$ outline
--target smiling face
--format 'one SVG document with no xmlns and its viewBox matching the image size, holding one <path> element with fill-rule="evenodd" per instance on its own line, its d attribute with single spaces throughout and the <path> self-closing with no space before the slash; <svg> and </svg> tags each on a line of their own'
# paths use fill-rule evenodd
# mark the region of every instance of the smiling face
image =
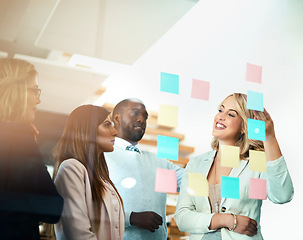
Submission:
<svg viewBox="0 0 303 240">
<path fill-rule="evenodd" d="M 140 140 L 141 140 L 145 132 L 146 126 L 146 121 L 148 117 L 148 114 L 145 108 L 144 104 L 138 101 L 129 101 L 127 105 L 123 109 L 121 113 L 114 116 L 118 132 L 118 136 L 128 141 L 133 144 L 135 144 Z"/>
<path fill-rule="evenodd" d="M 118 134 L 115 128 L 114 127 L 112 122 L 108 116 L 103 123 L 101 123 L 98 127 L 97 137 L 96 141 L 100 152 L 112 152 L 114 149 L 113 145 L 114 147 L 115 138 L 117 135 Z"/>
<path fill-rule="evenodd" d="M 35 114 L 37 109 L 37 104 L 40 104 L 41 102 L 40 97 L 37 97 L 37 96 L 36 92 L 38 88 L 37 77 L 36 77 L 29 81 L 27 89 L 27 103 L 25 112 L 25 116 L 24 121 L 28 123 L 32 123 L 33 122 L 35 118 Z"/>
<path fill-rule="evenodd" d="M 238 113 L 236 105 L 232 95 L 224 100 L 218 111 L 219 111 L 215 116 L 214 118 L 213 129 L 212 133 L 214 137 L 218 139 L 219 141 L 225 145 L 235 145 L 238 140 L 241 133 L 242 127 L 242 119 Z"/>
</svg>

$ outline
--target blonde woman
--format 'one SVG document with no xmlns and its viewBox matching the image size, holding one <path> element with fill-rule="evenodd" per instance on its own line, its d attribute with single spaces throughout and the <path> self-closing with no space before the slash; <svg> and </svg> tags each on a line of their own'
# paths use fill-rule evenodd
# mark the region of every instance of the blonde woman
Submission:
<svg viewBox="0 0 303 240">
<path fill-rule="evenodd" d="M 35 138 L 37 134 L 37 130 L 32 123 L 35 117 L 36 107 L 40 102 L 40 95 L 41 91 L 38 87 L 37 78 L 37 72 L 32 64 L 23 60 L 4 58 L 0 60 L 0 239 L 40 239 L 39 234 L 39 222 L 56 223 L 60 218 L 63 205 L 63 200 L 56 190 L 55 186 L 48 173 L 38 149 Z"/>
<path fill-rule="evenodd" d="M 79 107 L 72 112 L 68 119 L 62 136 L 55 150 L 55 157 L 57 161 L 55 172 L 55 183 L 59 192 L 64 197 L 64 207 L 62 217 L 58 224 L 55 225 L 55 232 L 58 240 L 66 239 L 75 240 L 93 239 L 97 240 L 122 240 L 124 235 L 124 214 L 122 200 L 114 185 L 110 179 L 106 162 L 103 153 L 113 151 L 113 146 L 117 132 L 112 123 L 109 117 L 109 112 L 104 108 L 91 105 L 85 105 Z"/>
<path fill-rule="evenodd" d="M 252 199 L 248 198 L 249 182 L 249 178 L 258 178 L 267 180 L 267 197 L 274 203 L 285 203 L 291 200 L 293 196 L 293 188 L 292 181 L 287 168 L 285 160 L 281 152 L 275 135 L 273 121 L 265 109 L 264 112 L 256 112 L 246 109 L 246 94 L 234 93 L 226 98 L 220 105 L 217 115 L 214 118 L 212 133 L 214 137 L 212 144 L 213 151 L 207 153 L 190 159 L 185 171 L 182 183 L 181 190 L 177 205 L 175 216 L 178 227 L 181 231 L 190 232 L 190 239 L 193 240 L 221 239 L 226 240 L 236 239 L 243 240 L 263 239 L 260 229 L 260 216 L 262 200 Z M 188 172 L 202 173 L 206 176 L 209 184 L 209 197 L 190 196 L 187 191 L 188 183 Z M 221 176 L 238 177 L 240 184 L 240 199 L 222 198 L 220 190 Z M 240 162 L 238 168 L 221 167 L 221 155 L 222 145 L 238 146 L 240 149 Z M 267 162 L 267 172 L 254 172 L 249 169 L 249 149 L 265 151 Z M 265 121 L 266 139 L 264 142 L 248 139 L 248 118 L 253 118 Z"/>
</svg>

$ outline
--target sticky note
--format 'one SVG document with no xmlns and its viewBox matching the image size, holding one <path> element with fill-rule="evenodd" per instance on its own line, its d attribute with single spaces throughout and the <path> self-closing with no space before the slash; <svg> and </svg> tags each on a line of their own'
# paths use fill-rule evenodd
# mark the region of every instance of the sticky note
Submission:
<svg viewBox="0 0 303 240">
<path fill-rule="evenodd" d="M 157 192 L 161 192 L 176 193 L 177 191 L 177 178 L 176 171 L 167 169 L 157 168 L 156 172 L 155 185 L 155 191 Z"/>
<path fill-rule="evenodd" d="M 247 62 L 246 75 L 246 81 L 248 81 L 262 84 L 262 67 L 260 66 L 248 63 Z"/>
<path fill-rule="evenodd" d="M 178 126 L 178 106 L 170 105 L 164 105 L 164 104 L 159 106 L 158 119 L 158 124 L 161 125 L 174 128 Z"/>
<path fill-rule="evenodd" d="M 260 111 L 264 111 L 263 100 L 263 93 L 256 92 L 252 91 L 247 91 L 247 109 L 255 110 Z"/>
<path fill-rule="evenodd" d="M 229 177 L 225 176 L 221 176 L 221 197 L 224 198 L 228 198 L 239 199 L 240 197 L 239 182 L 239 178 Z"/>
<path fill-rule="evenodd" d="M 240 148 L 236 146 L 234 146 L 222 145 L 221 158 L 221 166 L 226 167 L 230 167 L 235 168 L 239 166 L 240 156 L 239 158 L 240 152 Z"/>
<path fill-rule="evenodd" d="M 191 97 L 196 99 L 209 100 L 210 84 L 209 82 L 199 80 L 195 79 L 193 79 L 192 82 L 192 86 Z"/>
<path fill-rule="evenodd" d="M 264 172 L 268 171 L 267 170 L 267 163 L 266 156 L 265 152 L 261 151 L 249 150 L 249 166 L 251 171 Z"/>
<path fill-rule="evenodd" d="M 161 71 L 160 91 L 177 94 L 179 94 L 179 77 L 178 75 L 162 72 Z"/>
<path fill-rule="evenodd" d="M 251 139 L 262 141 L 265 141 L 266 137 L 265 130 L 265 122 L 260 120 L 250 119 L 248 119 L 248 138 Z"/>
<path fill-rule="evenodd" d="M 206 178 L 203 174 L 197 173 L 190 173 L 189 171 L 188 176 L 188 187 L 187 192 L 188 190 L 189 195 L 196 196 L 203 196 L 208 197 L 209 195 L 209 187 L 208 182 Z"/>
<path fill-rule="evenodd" d="M 158 134 L 157 143 L 157 157 L 160 158 L 166 158 L 172 160 L 178 160 L 179 148 L 179 139 L 177 138 L 159 135 Z"/>
<path fill-rule="evenodd" d="M 249 198 L 252 199 L 260 199 L 264 200 L 267 199 L 266 183 L 266 179 L 264 179 L 250 178 L 249 189 Z"/>
</svg>

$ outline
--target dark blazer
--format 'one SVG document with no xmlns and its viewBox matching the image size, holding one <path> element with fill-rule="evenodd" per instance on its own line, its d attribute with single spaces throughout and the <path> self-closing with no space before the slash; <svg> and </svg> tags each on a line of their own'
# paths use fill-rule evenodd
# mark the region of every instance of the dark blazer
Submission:
<svg viewBox="0 0 303 240">
<path fill-rule="evenodd" d="M 39 239 L 39 222 L 54 223 L 58 222 L 60 218 L 63 206 L 63 199 L 58 193 L 54 184 L 43 162 L 36 143 L 34 139 L 34 135 L 30 126 L 22 123 L 8 123 L 0 122 L 0 239 Z"/>
</svg>

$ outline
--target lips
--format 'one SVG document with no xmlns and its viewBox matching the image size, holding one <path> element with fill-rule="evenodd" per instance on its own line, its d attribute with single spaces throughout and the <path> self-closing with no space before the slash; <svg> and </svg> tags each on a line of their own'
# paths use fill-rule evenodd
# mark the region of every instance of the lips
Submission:
<svg viewBox="0 0 303 240">
<path fill-rule="evenodd" d="M 224 124 L 217 122 L 215 126 L 216 129 L 221 130 L 225 129 L 226 127 Z"/>
<path fill-rule="evenodd" d="M 145 129 L 145 127 L 143 126 L 135 125 L 134 128 L 136 130 L 140 130 L 144 131 Z"/>
</svg>

